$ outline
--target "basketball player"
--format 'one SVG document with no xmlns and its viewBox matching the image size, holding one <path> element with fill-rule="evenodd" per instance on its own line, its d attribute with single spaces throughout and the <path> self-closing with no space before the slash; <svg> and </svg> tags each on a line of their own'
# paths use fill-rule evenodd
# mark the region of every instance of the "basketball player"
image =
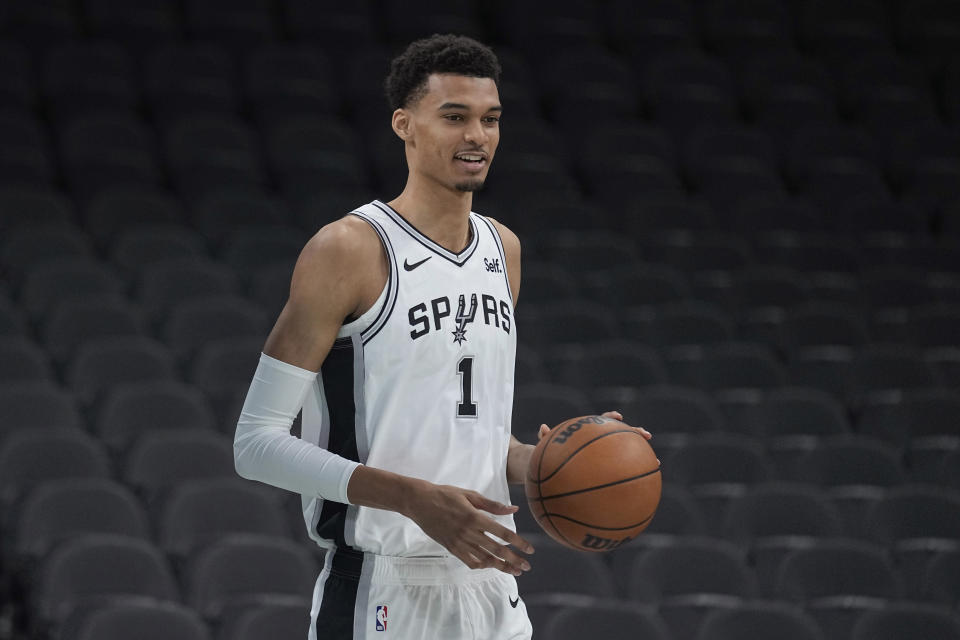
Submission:
<svg viewBox="0 0 960 640">
<path fill-rule="evenodd" d="M 507 482 L 520 483 L 533 448 L 510 436 L 516 332 L 513 312 L 520 282 L 520 246 L 517 237 L 498 222 L 471 212 L 472 193 L 483 185 L 500 138 L 499 63 L 490 49 L 466 37 L 435 36 L 411 44 L 393 63 L 385 86 L 393 109 L 392 128 L 404 144 L 409 173 L 404 191 L 390 202 L 373 201 L 321 229 L 305 246 L 295 267 L 288 300 L 266 342 L 237 426 L 234 454 L 239 475 L 300 493 L 310 537 L 328 549 L 314 592 L 309 639 L 530 639 L 532 630 L 514 578 L 529 568 L 530 543 L 515 533 Z M 290 434 L 291 423 L 303 407 L 302 440 Z"/>
</svg>

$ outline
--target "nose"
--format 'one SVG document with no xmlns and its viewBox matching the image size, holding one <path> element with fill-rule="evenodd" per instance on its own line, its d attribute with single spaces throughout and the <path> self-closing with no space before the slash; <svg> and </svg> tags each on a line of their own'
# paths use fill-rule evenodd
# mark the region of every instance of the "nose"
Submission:
<svg viewBox="0 0 960 640">
<path fill-rule="evenodd" d="M 478 120 L 473 120 L 469 126 L 464 130 L 464 138 L 466 142 L 474 144 L 476 146 L 483 146 L 488 140 L 488 135 L 482 123 Z"/>
</svg>

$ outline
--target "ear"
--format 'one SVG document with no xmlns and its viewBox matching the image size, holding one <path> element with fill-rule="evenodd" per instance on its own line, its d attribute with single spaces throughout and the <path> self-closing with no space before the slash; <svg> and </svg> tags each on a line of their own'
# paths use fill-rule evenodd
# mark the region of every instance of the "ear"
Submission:
<svg viewBox="0 0 960 640">
<path fill-rule="evenodd" d="M 411 139 L 412 135 L 412 121 L 411 114 L 405 109 L 401 108 L 394 111 L 392 117 L 392 127 L 395 132 L 402 140 L 407 141 Z"/>
</svg>

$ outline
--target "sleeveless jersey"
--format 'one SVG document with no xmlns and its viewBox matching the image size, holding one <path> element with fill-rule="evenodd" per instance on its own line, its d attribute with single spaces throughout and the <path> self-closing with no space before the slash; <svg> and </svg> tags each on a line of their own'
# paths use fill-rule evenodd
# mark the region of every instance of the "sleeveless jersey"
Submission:
<svg viewBox="0 0 960 640">
<path fill-rule="evenodd" d="M 516 339 L 512 299 L 501 240 L 491 221 L 475 213 L 469 214 L 470 242 L 461 253 L 452 253 L 429 239 L 386 204 L 376 201 L 351 212 L 371 225 L 380 238 L 389 262 L 388 281 L 378 303 L 361 319 L 344 325 L 303 408 L 302 437 L 332 452 L 374 467 L 435 482 L 471 489 L 504 504 L 511 503 L 505 473 L 510 436 Z M 304 514 L 311 537 L 324 546 L 335 544 L 387 556 L 442 556 L 450 553 L 430 538 L 411 520 L 395 512 L 333 502 L 304 496 Z M 495 516 L 500 523 L 515 531 L 512 516 Z"/>
</svg>

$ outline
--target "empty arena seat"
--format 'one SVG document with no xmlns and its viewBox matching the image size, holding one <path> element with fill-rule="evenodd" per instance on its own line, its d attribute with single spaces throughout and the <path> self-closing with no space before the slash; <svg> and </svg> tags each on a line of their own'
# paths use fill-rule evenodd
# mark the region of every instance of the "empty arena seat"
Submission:
<svg viewBox="0 0 960 640">
<path fill-rule="evenodd" d="M 883 549 L 870 543 L 839 539 L 818 540 L 809 548 L 795 550 L 786 556 L 781 563 L 777 578 L 776 591 L 781 597 L 802 602 L 832 597 L 837 598 L 844 596 L 863 596 L 895 601 L 905 595 L 902 581 L 888 553 Z"/>
<path fill-rule="evenodd" d="M 109 602 L 111 598 L 122 599 L 137 596 L 152 598 L 161 601 L 179 602 L 180 591 L 170 564 L 159 549 L 147 540 L 109 534 L 89 534 L 64 542 L 45 558 L 39 570 L 34 609 L 39 618 L 52 622 L 63 621 L 76 609 Z"/>
<path fill-rule="evenodd" d="M 141 491 L 148 499 L 155 498 L 176 484 L 185 480 L 208 478 L 231 478 L 235 476 L 232 442 L 231 437 L 216 433 L 210 429 L 194 429 L 184 428 L 173 431 L 153 431 L 143 434 L 125 455 L 122 474 L 125 482 Z"/>
<path fill-rule="evenodd" d="M 164 44 L 178 40 L 182 37 L 182 26 L 178 9 L 166 3 L 153 0 L 137 0 L 119 5 L 115 5 L 108 0 L 86 0 L 83 4 L 88 26 L 95 37 L 113 41 L 121 42 L 126 49 L 138 53 L 153 50 Z"/>
<path fill-rule="evenodd" d="M 761 537 L 780 536 L 837 536 L 841 534 L 840 517 L 834 507 L 827 502 L 820 491 L 809 486 L 773 483 L 753 487 L 743 496 L 730 505 L 725 517 L 724 530 L 726 536 L 742 540 Z"/>
<path fill-rule="evenodd" d="M 960 624 L 955 613 L 943 608 L 928 604 L 914 603 L 893 603 L 883 610 L 866 612 L 857 622 L 852 631 L 851 640 L 909 640 L 920 637 L 947 640 L 957 640 L 960 636 Z"/>
<path fill-rule="evenodd" d="M 4 418 L 0 422 L 0 432 L 5 433 L 19 429 L 34 430 L 52 427 L 57 428 L 78 429 L 83 426 L 84 421 L 74 396 L 54 384 L 52 380 L 42 380 L 9 382 L 0 385 L 0 412 Z"/>
<path fill-rule="evenodd" d="M 524 441 L 535 437 L 542 423 L 552 427 L 569 418 L 587 414 L 593 409 L 584 394 L 578 387 L 545 383 L 534 383 L 517 387 L 514 395 L 513 430 Z"/>
<path fill-rule="evenodd" d="M 640 636 L 654 640 L 668 640 L 672 637 L 667 626 L 657 613 L 622 607 L 572 607 L 551 616 L 544 628 L 544 636 L 559 640 L 573 640 L 594 634 L 609 640 L 628 640 Z"/>
<path fill-rule="evenodd" d="M 10 385 L 22 383 L 55 382 L 54 373 L 48 356 L 37 344 L 23 336 L 5 335 L 0 330 L 0 398 L 4 398 L 4 391 Z M 7 422 L 9 415 L 4 407 L 4 418 Z M 24 416 L 20 415 L 14 418 L 11 422 L 16 422 Z M 3 406 L 4 400 L 0 400 L 0 406 Z"/>
<path fill-rule="evenodd" d="M 365 158 L 358 150 L 361 146 L 352 130 L 344 124 L 333 119 L 300 115 L 290 117 L 269 126 L 265 132 L 266 155 L 269 166 L 282 190 L 289 196 L 331 189 L 358 189 L 367 186 L 368 180 Z M 361 204 L 359 200 L 350 206 Z"/>
<path fill-rule="evenodd" d="M 690 301 L 677 304 L 666 305 L 659 307 L 654 311 L 650 334 L 648 339 L 650 343 L 662 348 L 689 345 L 714 345 L 730 341 L 734 336 L 734 329 L 732 319 L 720 309 L 712 305 Z"/>
<path fill-rule="evenodd" d="M 870 342 L 870 333 L 862 314 L 856 308 L 837 303 L 817 301 L 796 306 L 787 311 L 781 329 L 782 345 L 790 354 L 807 347 L 833 346 L 860 347 Z"/>
<path fill-rule="evenodd" d="M 259 151 L 253 133 L 245 122 L 234 116 L 197 114 L 179 118 L 168 127 L 164 134 L 165 151 L 175 184 L 182 193 L 196 195 L 223 187 L 256 189 L 266 181 Z"/>
<path fill-rule="evenodd" d="M 310 601 L 304 597 L 304 603 L 266 603 L 262 605 L 246 607 L 236 618 L 223 621 L 221 636 L 224 640 L 228 638 L 235 640 L 272 640 L 278 637 L 299 637 L 310 624 L 308 612 Z"/>
<path fill-rule="evenodd" d="M 681 270 L 667 264 L 643 262 L 632 266 L 623 266 L 584 275 L 581 288 L 584 295 L 599 301 L 611 300 L 615 296 L 629 306 L 645 307 L 656 305 L 683 301 L 692 298 L 691 285 L 688 278 Z"/>
<path fill-rule="evenodd" d="M 57 226 L 62 225 L 68 226 L 76 223 L 76 213 L 74 205 L 70 199 L 53 189 L 23 185 L 0 187 L 0 202 L 4 215 L 0 223 L 0 231 L 8 233 L 22 226 L 45 225 Z"/>
<path fill-rule="evenodd" d="M 223 188 L 208 191 L 195 202 L 193 215 L 194 223 L 203 235 L 217 243 L 222 242 L 230 233 L 249 228 L 254 229 L 286 225 L 290 214 L 282 201 L 253 189 L 248 189 L 227 186 Z"/>
<path fill-rule="evenodd" d="M 55 359 L 61 361 L 69 360 L 80 346 L 89 340 L 126 337 L 138 337 L 144 335 L 145 327 L 140 310 L 125 301 L 112 298 L 93 298 L 87 297 L 79 300 L 68 300 L 58 303 L 46 319 L 42 329 L 44 344 Z"/>
<path fill-rule="evenodd" d="M 185 573 L 187 599 L 195 610 L 205 617 L 212 620 L 232 618 L 249 607 L 268 603 L 273 599 L 293 599 L 301 603 L 309 601 L 318 572 L 314 558 L 305 547 L 287 539 L 260 535 L 230 535 L 213 542 L 191 559 Z"/>
<path fill-rule="evenodd" d="M 884 487 L 896 486 L 905 482 L 907 477 L 901 462 L 899 450 L 872 438 L 843 435 L 819 441 L 815 448 L 797 461 L 798 472 L 805 481 L 826 486 L 865 485 Z"/>
<path fill-rule="evenodd" d="M 3 489 L 0 495 L 0 501 L 8 502 L 19 495 L 22 491 L 43 481 L 61 478 L 107 478 L 110 474 L 109 460 L 103 446 L 82 430 L 75 428 L 50 428 L 37 430 L 20 429 L 7 434 L 0 445 L 0 479 Z"/>
<path fill-rule="evenodd" d="M 221 255 L 223 260 L 239 274 L 247 275 L 260 268 L 278 265 L 290 266 L 295 260 L 310 237 L 297 228 L 289 226 L 237 229 L 229 234 L 225 239 Z"/>
<path fill-rule="evenodd" d="M 725 426 L 725 418 L 713 398 L 708 394 L 700 390 L 687 387 L 670 385 L 655 385 L 630 390 L 616 398 L 618 410 L 624 415 L 625 420 L 629 423 L 644 427 L 657 434 L 707 434 L 723 430 Z"/>
<path fill-rule="evenodd" d="M 922 595 L 947 605 L 955 605 L 960 599 L 960 551 L 940 553 L 931 559 L 926 568 L 923 583 Z"/>
<path fill-rule="evenodd" d="M 786 382 L 786 373 L 783 366 L 768 347 L 754 343 L 727 342 L 715 345 L 676 348 L 667 352 L 664 358 L 672 383 L 697 387 L 709 392 L 715 392 L 723 389 L 744 388 L 769 389 L 781 386 Z"/>
<path fill-rule="evenodd" d="M 23 276 L 30 268 L 55 259 L 76 258 L 93 260 L 93 245 L 88 235 L 73 225 L 54 224 L 21 227 L 7 234 L 0 248 L 0 263 L 4 264 L 12 277 Z"/>
<path fill-rule="evenodd" d="M 211 43 L 183 43 L 177 42 L 162 46 L 149 54 L 144 63 L 144 88 L 152 114 L 162 122 L 170 122 L 184 115 L 194 113 L 233 113 L 238 110 L 240 101 L 236 83 L 236 70 L 230 56 L 221 48 Z"/>
<path fill-rule="evenodd" d="M 266 321 L 261 311 L 246 299 L 238 296 L 228 295 L 206 298 L 188 299 L 177 304 L 171 311 L 164 328 L 164 336 L 166 340 L 177 353 L 182 356 L 193 354 L 200 348 L 213 340 L 235 337 L 265 337 Z"/>
<path fill-rule="evenodd" d="M 848 374 L 848 398 L 855 402 L 859 402 L 872 393 L 894 390 L 914 390 L 937 386 L 936 372 L 925 362 L 919 352 L 912 348 L 895 345 L 872 344 L 864 346 L 854 355 Z"/>
<path fill-rule="evenodd" d="M 302 115 L 330 114 L 338 109 L 339 98 L 332 89 L 334 78 L 329 60 L 318 50 L 302 44 L 272 44 L 257 48 L 248 55 L 244 70 L 244 89 L 248 100 L 252 103 L 256 116 L 263 121 Z"/>
<path fill-rule="evenodd" d="M 135 227 L 121 232 L 113 242 L 110 251 L 112 261 L 122 268 L 137 272 L 154 263 L 174 258 L 204 258 L 210 255 L 205 238 L 198 232 L 187 227 L 178 225 L 145 225 Z"/>
<path fill-rule="evenodd" d="M 766 482 L 772 478 L 772 470 L 762 448 L 758 442 L 752 439 L 728 433 L 704 433 L 680 446 L 665 463 L 670 475 L 675 481 L 687 486 L 723 483 L 727 484 L 732 483 L 748 485 Z"/>
<path fill-rule="evenodd" d="M 152 432 L 185 431 L 212 431 L 215 427 L 215 416 L 205 397 L 198 389 L 173 380 L 163 381 L 146 381 L 117 385 L 110 389 L 99 406 L 94 425 L 94 430 L 102 441 L 114 450 L 121 450 L 135 441 L 140 435 Z"/>
<path fill-rule="evenodd" d="M 697 633 L 695 640 L 735 640 L 746 638 L 776 637 L 782 640 L 824 640 L 824 635 L 816 621 L 800 608 L 787 603 L 758 601 L 753 603 L 746 603 L 727 609 L 719 609 L 707 615 Z"/>
<path fill-rule="evenodd" d="M 4 79 L 0 84 L 0 108 L 20 108 L 29 109 L 35 105 L 37 96 L 37 84 L 29 53 L 22 44 L 4 38 L 0 43 L 0 75 Z"/>
<path fill-rule="evenodd" d="M 212 0 L 187 0 L 184 7 L 185 26 L 188 33 L 196 39 L 216 42 L 238 53 L 245 51 L 252 45 L 272 41 L 276 35 L 276 26 L 273 19 L 274 13 L 270 0 L 244 0 L 237 2 Z"/>
<path fill-rule="evenodd" d="M 109 245 L 124 231 L 141 226 L 155 225 L 160 226 L 182 224 L 185 219 L 184 206 L 164 190 L 158 188 L 126 185 L 103 188 L 87 202 L 83 212 L 85 227 L 99 242 Z"/>
<path fill-rule="evenodd" d="M 38 317 L 48 313 L 56 303 L 66 299 L 101 295 L 105 296 L 122 297 L 126 285 L 118 274 L 107 265 L 92 261 L 88 258 L 65 258 L 58 260 L 51 260 L 31 268 L 26 272 L 21 293 L 21 301 L 25 310 L 33 316 Z"/>
<path fill-rule="evenodd" d="M 891 489 L 883 499 L 871 509 L 867 516 L 867 529 L 873 539 L 885 544 L 901 543 L 908 540 L 922 538 L 937 538 L 951 540 L 960 540 L 960 495 L 949 489 L 926 485 L 909 485 Z"/>
<path fill-rule="evenodd" d="M 40 558 L 61 542 L 83 534 L 114 534 L 147 540 L 151 540 L 151 531 L 146 512 L 137 497 L 126 487 L 113 481 L 100 478 L 68 478 L 43 482 L 28 493 L 19 509 L 16 521 L 15 548 L 19 555 Z"/>
<path fill-rule="evenodd" d="M 210 640 L 211 636 L 208 626 L 193 609 L 171 602 L 121 601 L 98 608 L 84 617 L 76 627 L 76 631 L 64 636 L 64 640 L 121 640 L 134 636 L 143 640 L 162 640 L 166 638 L 175 637 L 181 640 Z"/>
<path fill-rule="evenodd" d="M 320 5 L 310 0 L 284 0 L 280 3 L 282 24 L 286 33 L 294 40 L 320 45 L 333 52 L 359 47 L 363 50 L 373 47 L 377 42 L 372 9 L 368 1 L 336 5 Z"/>
<path fill-rule="evenodd" d="M 592 388 L 618 386 L 644 386 L 667 383 L 666 372 L 656 351 L 649 347 L 632 342 L 606 341 L 596 341 L 587 348 L 573 346 L 560 350 L 557 364 L 560 368 L 558 372 L 562 382 L 581 388 Z"/>
<path fill-rule="evenodd" d="M 204 257 L 195 256 L 165 259 L 149 264 L 143 268 L 135 288 L 135 296 L 146 312 L 152 319 L 162 321 L 180 303 L 190 299 L 228 295 L 237 295 L 240 291 L 240 281 L 236 271 L 223 264 Z"/>
<path fill-rule="evenodd" d="M 120 111 L 134 108 L 139 97 L 134 79 L 134 64 L 130 55 L 116 43 L 77 41 L 63 44 L 50 50 L 44 61 L 42 72 L 42 84 L 50 107 L 56 117 L 63 119 L 70 119 L 84 113 L 89 113 L 100 110 L 109 111 Z"/>
<path fill-rule="evenodd" d="M 145 337 L 111 337 L 84 341 L 67 365 L 66 379 L 70 387 L 83 402 L 91 403 L 102 393 L 118 385 L 137 382 L 158 381 L 171 381 L 177 379 L 178 375 L 173 355 L 163 344 Z"/>
<path fill-rule="evenodd" d="M 571 553 L 569 549 L 550 539 L 542 534 L 528 534 L 524 537 L 535 547 L 537 557 L 536 570 L 526 572 L 517 579 L 519 590 L 525 599 L 533 599 L 539 595 L 560 593 L 590 595 L 609 597 L 615 596 L 615 587 L 610 568 L 595 554 Z"/>
<path fill-rule="evenodd" d="M 160 546 L 172 556 L 183 558 L 202 547 L 229 533 L 253 533 L 281 537 L 287 535 L 286 519 L 277 503 L 267 497 L 263 489 L 247 481 L 237 478 L 198 478 L 177 483 L 165 500 L 159 517 L 158 536 Z"/>
</svg>

